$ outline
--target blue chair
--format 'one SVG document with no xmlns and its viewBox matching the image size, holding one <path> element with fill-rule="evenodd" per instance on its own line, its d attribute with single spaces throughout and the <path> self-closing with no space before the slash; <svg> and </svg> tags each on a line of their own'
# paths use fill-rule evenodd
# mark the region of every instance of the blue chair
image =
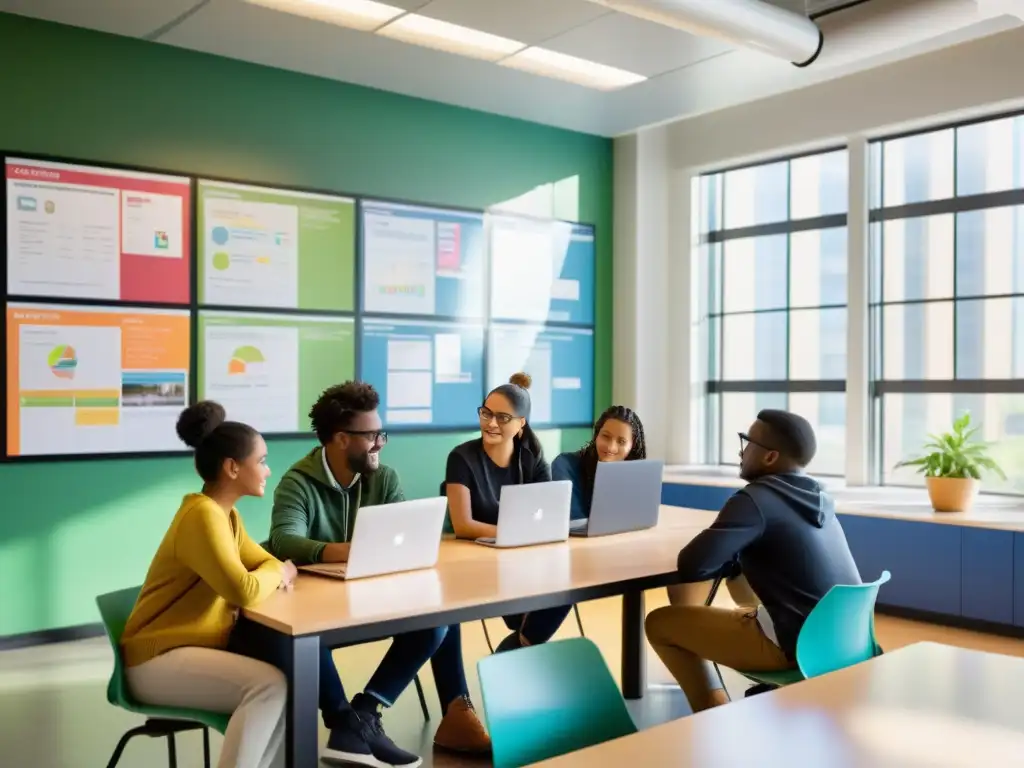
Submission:
<svg viewBox="0 0 1024 768">
<path fill-rule="evenodd" d="M 124 664 L 121 651 L 121 638 L 128 619 L 137 599 L 141 587 L 132 587 L 98 596 L 96 601 L 106 633 L 114 654 L 114 668 L 107 689 L 107 701 L 128 711 L 146 716 L 145 723 L 124 733 L 118 743 L 106 767 L 113 768 L 117 765 L 128 742 L 136 736 L 147 736 L 153 738 L 166 738 L 168 747 L 168 765 L 172 768 L 177 768 L 175 734 L 198 730 L 202 731 L 205 768 L 210 768 L 209 728 L 224 734 L 231 715 L 200 710 L 159 707 L 141 704 L 133 699 L 124 672 Z"/>
<path fill-rule="evenodd" d="M 882 651 L 875 638 L 874 611 L 879 588 L 891 579 L 889 571 L 884 571 L 876 581 L 858 585 L 835 585 L 818 603 L 806 619 L 797 638 L 796 657 L 797 669 L 780 671 L 735 670 L 749 679 L 767 686 L 780 687 L 848 667 L 879 655 Z M 708 602 L 712 600 L 720 580 L 713 586 Z"/>
<path fill-rule="evenodd" d="M 486 722 L 492 741 L 492 759 L 495 768 L 512 768 L 544 760 L 637 732 L 618 688 L 597 646 L 587 638 L 574 638 L 536 645 L 484 657 L 477 664 Z"/>
</svg>

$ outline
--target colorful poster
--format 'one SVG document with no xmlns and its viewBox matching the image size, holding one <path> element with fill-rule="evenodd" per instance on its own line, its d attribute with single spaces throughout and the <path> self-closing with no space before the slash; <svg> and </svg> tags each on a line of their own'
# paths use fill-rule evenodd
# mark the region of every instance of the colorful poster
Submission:
<svg viewBox="0 0 1024 768">
<path fill-rule="evenodd" d="M 206 305 L 349 311 L 354 309 L 355 259 L 355 202 L 348 198 L 207 181 L 198 182 L 198 250 L 199 302 Z"/>
<path fill-rule="evenodd" d="M 478 213 L 363 200 L 361 204 L 361 248 L 363 271 L 363 309 L 370 313 L 432 316 L 451 318 L 483 318 L 485 308 L 484 257 L 485 245 L 483 215 Z"/>
<path fill-rule="evenodd" d="M 309 431 L 308 410 L 325 388 L 355 377 L 355 319 L 318 316 L 203 311 L 199 313 L 198 360 L 197 382 L 200 399 L 210 399 L 222 403 L 231 419 L 248 423 L 265 434 L 291 434 Z"/>
<path fill-rule="evenodd" d="M 7 307 L 7 455 L 12 456 L 143 453 L 184 449 L 175 432 L 176 420 L 187 402 L 190 353 L 190 319 L 188 310 L 126 309 L 14 303 Z"/>
<path fill-rule="evenodd" d="M 10 158 L 5 163 L 7 196 L 8 295 L 187 304 L 190 300 L 191 184 L 188 178 L 39 161 Z"/>
</svg>

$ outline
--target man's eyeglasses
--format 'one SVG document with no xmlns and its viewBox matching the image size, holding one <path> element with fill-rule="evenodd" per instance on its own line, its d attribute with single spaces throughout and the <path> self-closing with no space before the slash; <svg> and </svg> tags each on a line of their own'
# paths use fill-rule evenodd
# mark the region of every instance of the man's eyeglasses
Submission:
<svg viewBox="0 0 1024 768">
<path fill-rule="evenodd" d="M 480 421 L 484 424 L 488 423 L 492 418 L 500 425 L 507 425 L 516 417 L 510 414 L 499 412 L 493 412 L 485 407 L 479 407 L 477 410 Z"/>
<path fill-rule="evenodd" d="M 374 444 L 380 443 L 382 445 L 386 444 L 388 440 L 388 432 L 381 430 L 362 431 L 344 430 L 345 434 L 364 437 Z"/>
<path fill-rule="evenodd" d="M 751 439 L 745 432 L 739 432 L 738 434 L 740 441 L 740 453 L 743 454 L 749 444 L 757 445 L 759 447 L 767 451 L 775 451 L 777 450 L 764 444 Z"/>
</svg>

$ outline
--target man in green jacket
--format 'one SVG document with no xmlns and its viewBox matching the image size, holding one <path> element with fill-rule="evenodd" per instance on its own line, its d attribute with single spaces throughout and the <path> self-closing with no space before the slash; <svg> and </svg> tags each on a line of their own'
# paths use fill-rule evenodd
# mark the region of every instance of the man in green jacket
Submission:
<svg viewBox="0 0 1024 768">
<path fill-rule="evenodd" d="M 380 452 L 388 439 L 378 412 L 379 395 L 369 383 L 351 381 L 327 389 L 309 411 L 313 429 L 321 445 L 287 471 L 275 491 L 271 525 L 270 550 L 277 558 L 293 560 L 296 564 L 347 562 L 356 515 L 361 507 L 403 501 L 404 497 L 396 470 L 380 464 Z M 403 634 L 393 638 L 391 647 L 364 689 L 348 703 L 329 648 L 323 648 L 320 667 L 320 708 L 325 725 L 331 732 L 323 758 L 375 766 L 418 766 L 421 759 L 398 748 L 385 734 L 381 724 L 380 707 L 391 706 L 425 663 L 430 660 L 444 716 L 434 738 L 437 746 L 461 752 L 489 752 L 491 743 L 470 701 L 463 666 L 459 625 Z"/>
</svg>

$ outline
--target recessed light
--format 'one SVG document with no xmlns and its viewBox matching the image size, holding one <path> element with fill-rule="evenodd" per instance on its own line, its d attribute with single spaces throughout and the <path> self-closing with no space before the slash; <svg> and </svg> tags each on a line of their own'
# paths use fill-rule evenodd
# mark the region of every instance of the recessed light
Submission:
<svg viewBox="0 0 1024 768">
<path fill-rule="evenodd" d="M 620 89 L 647 80 L 646 76 L 538 47 L 529 47 L 500 62 L 501 65 L 538 75 L 559 79 L 595 89 L 608 91 Z"/>
<path fill-rule="evenodd" d="M 246 0 L 246 2 L 360 31 L 373 31 L 389 21 L 405 13 L 404 9 L 371 0 Z"/>
<path fill-rule="evenodd" d="M 525 48 L 524 43 L 418 14 L 408 14 L 399 18 L 377 30 L 378 34 L 398 41 L 436 49 L 455 54 L 491 61 L 497 61 Z"/>
</svg>

